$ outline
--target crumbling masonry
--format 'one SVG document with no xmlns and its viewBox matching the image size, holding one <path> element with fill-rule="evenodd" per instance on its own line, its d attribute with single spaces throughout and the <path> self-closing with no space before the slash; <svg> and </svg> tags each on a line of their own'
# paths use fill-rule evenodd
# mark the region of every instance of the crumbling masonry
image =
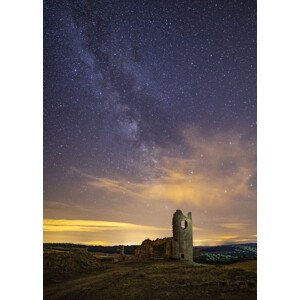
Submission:
<svg viewBox="0 0 300 300">
<path fill-rule="evenodd" d="M 193 261 L 193 246 L 192 223 L 192 216 L 190 211 L 186 217 L 181 210 L 177 210 L 173 215 L 172 225 L 173 227 L 173 237 L 158 239 L 152 241 L 149 239 L 143 241 L 140 248 L 136 250 L 136 255 L 140 258 L 169 259 L 170 258 L 191 261 Z"/>
</svg>

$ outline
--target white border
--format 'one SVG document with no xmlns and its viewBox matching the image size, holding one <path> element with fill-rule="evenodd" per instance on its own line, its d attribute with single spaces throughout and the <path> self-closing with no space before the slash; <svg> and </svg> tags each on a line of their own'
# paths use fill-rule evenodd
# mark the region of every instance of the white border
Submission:
<svg viewBox="0 0 300 300">
<path fill-rule="evenodd" d="M 0 251 L 1 265 L 0 269 L 1 277 L 0 299 L 42 299 L 42 282 L 43 278 L 42 255 L 42 170 L 42 75 L 42 1 L 1 1 L 0 8 L 0 52 L 0 79 L 1 85 L 0 94 L 1 162 L 1 219 L 1 244 Z"/>
<path fill-rule="evenodd" d="M 299 260 L 298 256 L 299 234 L 299 195 L 300 167 L 299 163 L 300 147 L 300 140 L 299 79 L 299 57 L 300 53 L 299 42 L 300 32 L 299 1 L 288 1 L 260 0 L 258 6 L 258 157 L 258 299 L 300 299 L 299 283 Z"/>
<path fill-rule="evenodd" d="M 0 249 L 2 282 L 0 292 L 0 299 L 42 299 L 42 293 L 42 1 L 2 1 L 0 9 L 1 62 L 0 117 L 1 139 L 1 245 Z M 300 294 L 298 285 L 299 271 L 298 244 L 300 210 L 298 204 L 300 199 L 299 194 L 300 169 L 299 158 L 300 115 L 299 102 L 299 82 L 300 78 L 299 49 L 299 1 L 260 0 L 258 6 L 258 187 L 258 299 L 298 299 Z"/>
</svg>

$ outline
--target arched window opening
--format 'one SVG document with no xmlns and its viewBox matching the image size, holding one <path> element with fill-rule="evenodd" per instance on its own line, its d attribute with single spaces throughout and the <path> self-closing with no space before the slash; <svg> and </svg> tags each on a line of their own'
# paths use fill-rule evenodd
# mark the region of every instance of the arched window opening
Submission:
<svg viewBox="0 0 300 300">
<path fill-rule="evenodd" d="M 187 228 L 188 224 L 186 220 L 182 220 L 181 223 L 181 227 L 183 230 Z"/>
</svg>

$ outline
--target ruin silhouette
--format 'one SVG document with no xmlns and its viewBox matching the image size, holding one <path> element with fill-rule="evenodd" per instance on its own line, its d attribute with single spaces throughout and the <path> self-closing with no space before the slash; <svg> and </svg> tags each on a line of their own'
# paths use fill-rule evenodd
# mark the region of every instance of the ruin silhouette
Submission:
<svg viewBox="0 0 300 300">
<path fill-rule="evenodd" d="M 159 238 L 153 241 L 149 239 L 143 241 L 140 248 L 136 249 L 135 255 L 139 258 L 169 259 L 168 258 L 190 261 L 193 261 L 193 245 L 192 222 L 192 215 L 190 211 L 186 217 L 181 210 L 177 210 L 173 215 L 172 223 L 173 231 L 173 237 L 171 237 L 160 239 Z"/>
</svg>

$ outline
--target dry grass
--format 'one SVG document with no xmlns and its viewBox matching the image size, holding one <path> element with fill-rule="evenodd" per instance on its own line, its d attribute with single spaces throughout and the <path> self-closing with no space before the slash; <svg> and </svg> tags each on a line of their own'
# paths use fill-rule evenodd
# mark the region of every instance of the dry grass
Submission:
<svg viewBox="0 0 300 300">
<path fill-rule="evenodd" d="M 178 261 L 166 261 L 162 260 L 148 261 L 136 261 L 133 260 L 116 263 L 111 263 L 91 264 L 91 270 L 86 269 L 80 273 L 73 272 L 67 281 L 63 273 L 58 272 L 58 268 L 48 268 L 44 269 L 52 272 L 50 279 L 45 283 L 44 292 L 45 299 L 162 299 L 256 299 L 256 273 L 247 271 L 241 268 L 239 264 L 223 266 L 189 264 Z M 86 254 L 78 251 L 75 255 L 77 256 L 76 260 L 80 265 L 81 256 L 86 260 Z M 94 256 L 91 261 L 98 260 Z M 65 261 L 64 266 L 69 263 Z M 50 274 L 45 273 L 46 277 Z M 241 264 L 245 267 L 245 263 Z"/>
<path fill-rule="evenodd" d="M 43 263 L 44 269 L 44 284 L 46 285 L 52 282 L 56 282 L 70 278 L 80 274 L 89 273 L 94 271 L 98 271 L 104 268 L 103 264 L 101 264 L 100 260 L 95 257 L 90 253 L 84 250 L 61 251 L 53 250 L 45 250 L 44 253 L 44 259 Z"/>
<path fill-rule="evenodd" d="M 226 268 L 230 268 L 231 269 L 233 268 L 237 268 L 252 272 L 257 272 L 257 260 L 250 260 L 248 261 L 235 263 L 227 265 L 226 264 Z"/>
</svg>

